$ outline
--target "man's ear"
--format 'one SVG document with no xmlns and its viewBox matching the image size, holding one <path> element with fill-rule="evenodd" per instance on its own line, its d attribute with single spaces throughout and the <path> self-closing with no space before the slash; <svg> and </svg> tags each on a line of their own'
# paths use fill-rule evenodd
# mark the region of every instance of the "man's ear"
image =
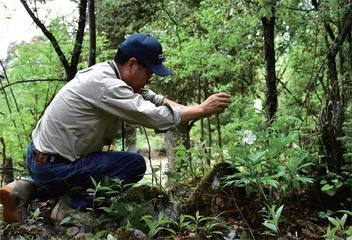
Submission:
<svg viewBox="0 0 352 240">
<path fill-rule="evenodd" d="M 127 64 L 129 69 L 132 69 L 133 65 L 138 63 L 137 59 L 135 58 L 130 58 Z"/>
</svg>

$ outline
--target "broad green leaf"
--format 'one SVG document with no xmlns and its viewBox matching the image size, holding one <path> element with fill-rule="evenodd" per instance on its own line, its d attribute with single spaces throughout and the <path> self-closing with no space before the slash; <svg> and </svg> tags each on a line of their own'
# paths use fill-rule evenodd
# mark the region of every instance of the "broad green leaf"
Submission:
<svg viewBox="0 0 352 240">
<path fill-rule="evenodd" d="M 277 226 L 273 224 L 268 222 L 265 222 L 262 224 L 276 233 L 278 232 Z"/>
<path fill-rule="evenodd" d="M 326 191 L 333 189 L 334 187 L 328 184 L 325 185 L 320 189 L 325 192 Z"/>
<path fill-rule="evenodd" d="M 71 219 L 71 217 L 69 216 L 67 217 L 65 217 L 59 224 L 60 226 L 64 224 L 69 222 Z"/>
</svg>

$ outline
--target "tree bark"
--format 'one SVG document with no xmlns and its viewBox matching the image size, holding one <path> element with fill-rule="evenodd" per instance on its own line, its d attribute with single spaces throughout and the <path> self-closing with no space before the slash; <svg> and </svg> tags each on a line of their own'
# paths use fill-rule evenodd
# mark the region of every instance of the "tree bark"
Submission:
<svg viewBox="0 0 352 240">
<path fill-rule="evenodd" d="M 94 0 L 89 0 L 88 4 L 89 20 L 89 36 L 90 42 L 89 55 L 88 66 L 91 66 L 95 64 L 96 62 L 96 28 L 95 13 L 95 9 Z"/>
<path fill-rule="evenodd" d="M 275 116 L 277 110 L 278 104 L 277 93 L 276 82 L 275 59 L 274 39 L 275 37 L 274 33 L 275 21 L 275 9 L 273 6 L 272 11 L 272 16 L 269 18 L 263 16 L 262 21 L 264 32 L 264 48 L 265 68 L 266 90 L 266 107 L 268 122 L 270 124 Z"/>
<path fill-rule="evenodd" d="M 340 139 L 339 138 L 343 136 L 343 132 L 342 128 L 344 120 L 344 105 L 343 100 L 344 98 L 340 90 L 336 62 L 336 58 L 340 48 L 347 36 L 351 31 L 352 10 L 350 9 L 346 15 L 344 23 L 340 33 L 333 43 L 332 48 L 328 43 L 328 38 L 325 36 L 328 51 L 327 58 L 328 68 L 329 72 L 330 88 L 326 102 L 325 106 L 320 117 L 320 124 L 322 131 L 322 142 L 325 149 L 325 156 L 322 161 L 327 164 L 329 171 L 339 174 L 344 161 L 343 155 L 345 150 Z M 327 28 L 325 32 L 329 32 Z"/>
<path fill-rule="evenodd" d="M 78 29 L 76 34 L 76 38 L 74 48 L 72 54 L 71 62 L 70 71 L 68 75 L 68 80 L 72 80 L 74 77 L 77 71 L 77 67 L 79 62 L 79 58 L 81 53 L 83 40 L 84 36 L 84 32 L 86 21 L 87 0 L 81 0 L 79 6 L 79 16 Z"/>
<path fill-rule="evenodd" d="M 164 141 L 166 148 L 166 154 L 168 161 L 168 167 L 169 171 L 175 171 L 180 172 L 182 168 L 183 169 L 187 169 L 188 167 L 187 162 L 191 159 L 182 159 L 180 162 L 180 166 L 176 166 L 176 153 L 175 149 L 181 140 L 187 151 L 189 148 L 190 150 L 190 137 L 189 133 L 191 128 L 190 129 L 190 125 L 180 125 L 178 129 L 174 131 L 169 131 L 165 133 L 164 137 Z"/>
</svg>

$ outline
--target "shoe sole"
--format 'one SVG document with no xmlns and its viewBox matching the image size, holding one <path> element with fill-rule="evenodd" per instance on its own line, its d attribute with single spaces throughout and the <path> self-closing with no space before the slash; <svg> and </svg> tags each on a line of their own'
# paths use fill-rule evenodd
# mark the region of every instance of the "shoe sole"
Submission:
<svg viewBox="0 0 352 240">
<path fill-rule="evenodd" d="M 18 222 L 21 220 L 18 214 L 17 209 L 17 203 L 19 199 L 16 195 L 17 194 L 12 194 L 13 188 L 6 186 L 1 188 L 0 189 L 0 202 L 3 206 L 3 218 L 5 222 L 9 223 Z"/>
</svg>

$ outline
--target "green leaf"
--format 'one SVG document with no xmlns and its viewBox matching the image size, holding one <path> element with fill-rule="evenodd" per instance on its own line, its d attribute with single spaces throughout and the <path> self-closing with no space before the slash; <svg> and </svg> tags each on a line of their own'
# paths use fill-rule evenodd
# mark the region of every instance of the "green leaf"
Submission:
<svg viewBox="0 0 352 240">
<path fill-rule="evenodd" d="M 71 217 L 69 216 L 67 217 L 65 217 L 59 224 L 60 226 L 67 223 L 71 220 Z"/>
<path fill-rule="evenodd" d="M 109 234 L 108 233 L 107 240 L 116 240 L 116 239 L 113 235 Z"/>
<path fill-rule="evenodd" d="M 283 205 L 276 211 L 275 216 L 275 220 L 277 220 L 278 221 L 281 215 L 281 213 L 283 209 L 284 205 Z"/>
<path fill-rule="evenodd" d="M 244 231 L 243 230 L 240 236 L 240 240 L 247 240 L 248 238 L 247 233 Z"/>
<path fill-rule="evenodd" d="M 334 188 L 334 187 L 328 184 L 326 184 L 320 189 L 324 192 L 325 192 Z"/>
<path fill-rule="evenodd" d="M 170 178 L 176 181 L 180 181 L 181 179 L 181 177 L 175 172 L 165 172 L 164 174 Z"/>
<path fill-rule="evenodd" d="M 313 178 L 305 177 L 298 176 L 294 178 L 298 181 L 300 181 L 304 183 L 314 183 L 314 179 Z"/>
<path fill-rule="evenodd" d="M 112 212 L 112 208 L 104 207 L 100 207 L 97 209 L 100 209 L 108 213 L 111 213 Z"/>
<path fill-rule="evenodd" d="M 99 186 L 98 191 L 111 191 L 113 190 L 109 187 L 103 186 L 104 187 L 100 187 Z"/>
<path fill-rule="evenodd" d="M 112 207 L 113 207 L 113 212 L 122 217 L 126 216 L 128 214 L 128 210 L 126 208 L 124 204 L 120 203 L 114 203 Z"/>
<path fill-rule="evenodd" d="M 266 153 L 267 152 L 266 150 L 264 151 L 253 153 L 251 153 L 248 157 L 253 163 L 254 165 L 258 163 L 259 163 L 259 162 Z"/>
<path fill-rule="evenodd" d="M 35 218 L 39 218 L 38 217 L 40 214 L 40 210 L 38 207 L 33 213 L 33 217 Z"/>
<path fill-rule="evenodd" d="M 92 177 L 90 177 L 92 182 L 96 188 L 97 184 L 94 178 Z"/>
<path fill-rule="evenodd" d="M 165 230 L 173 234 L 174 235 L 176 235 L 176 232 L 172 229 L 164 227 L 160 227 L 159 226 L 158 231 L 163 230 Z"/>
<path fill-rule="evenodd" d="M 262 224 L 276 233 L 278 232 L 278 230 L 277 226 L 271 223 L 265 222 Z"/>
<path fill-rule="evenodd" d="M 342 227 L 345 225 L 347 218 L 347 214 L 344 214 L 341 219 L 341 223 Z"/>
<path fill-rule="evenodd" d="M 327 182 L 324 178 L 324 180 L 321 180 L 320 184 L 327 184 Z"/>
<path fill-rule="evenodd" d="M 336 219 L 331 217 L 327 217 L 330 222 L 336 227 L 339 227 L 340 225 L 339 221 Z"/>
<path fill-rule="evenodd" d="M 347 213 L 348 215 L 352 216 L 352 211 L 346 210 L 338 210 L 337 212 Z"/>
</svg>

